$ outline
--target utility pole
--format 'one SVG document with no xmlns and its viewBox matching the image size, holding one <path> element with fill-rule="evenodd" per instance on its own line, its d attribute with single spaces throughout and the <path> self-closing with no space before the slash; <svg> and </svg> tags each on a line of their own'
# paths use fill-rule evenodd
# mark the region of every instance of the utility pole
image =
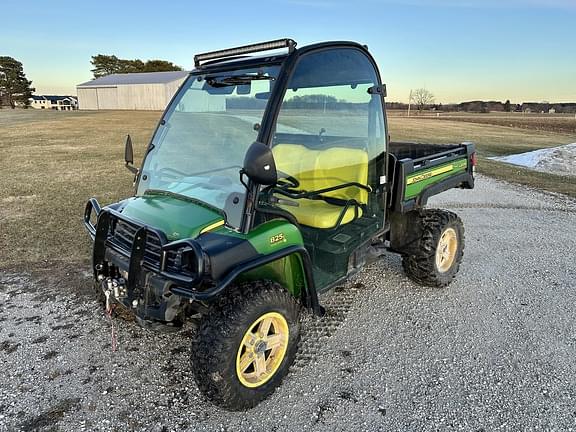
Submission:
<svg viewBox="0 0 576 432">
<path fill-rule="evenodd" d="M 411 106 L 412 98 L 412 89 L 410 90 L 408 106 L 408 111 L 407 116 L 410 117 Z"/>
<path fill-rule="evenodd" d="M 4 96 L 3 87 L 4 86 L 0 85 L 0 109 L 2 109 L 3 105 L 3 98 Z M 0 71 L 0 80 L 5 80 L 6 78 L 6 74 L 4 71 Z"/>
</svg>

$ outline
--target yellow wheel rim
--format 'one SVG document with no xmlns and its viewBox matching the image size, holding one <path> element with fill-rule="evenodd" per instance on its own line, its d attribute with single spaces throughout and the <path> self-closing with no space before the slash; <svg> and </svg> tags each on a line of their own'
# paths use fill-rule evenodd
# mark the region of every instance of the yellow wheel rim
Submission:
<svg viewBox="0 0 576 432">
<path fill-rule="evenodd" d="M 236 371 L 238 378 L 243 385 L 250 388 L 259 387 L 272 378 L 280 366 L 286 354 L 289 336 L 289 330 L 287 320 L 278 312 L 269 312 L 258 318 L 248 329 L 244 335 L 237 353 L 236 362 Z"/>
<path fill-rule="evenodd" d="M 436 252 L 436 267 L 440 273 L 444 273 L 450 269 L 456 256 L 458 245 L 458 238 L 456 232 L 453 228 L 447 228 L 441 235 Z"/>
</svg>

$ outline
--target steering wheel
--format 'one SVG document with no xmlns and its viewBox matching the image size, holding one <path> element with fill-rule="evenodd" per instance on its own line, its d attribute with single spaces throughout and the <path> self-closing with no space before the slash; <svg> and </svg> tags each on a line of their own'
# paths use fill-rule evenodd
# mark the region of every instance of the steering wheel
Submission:
<svg viewBox="0 0 576 432">
<path fill-rule="evenodd" d="M 232 166 L 222 167 L 210 170 L 193 173 L 185 173 L 171 167 L 164 167 L 159 170 L 158 174 L 176 175 L 184 177 L 194 176 L 198 176 L 211 173 L 216 172 L 222 171 L 234 168 L 242 168 L 236 164 Z"/>
<path fill-rule="evenodd" d="M 183 176 L 185 177 L 190 175 L 188 174 L 173 168 L 169 167 L 163 167 L 156 173 L 160 174 L 164 174 L 176 176 Z"/>
<path fill-rule="evenodd" d="M 278 171 L 279 177 L 281 176 L 281 178 L 279 178 L 276 185 L 282 189 L 298 189 L 300 185 L 300 182 L 294 177 L 282 172 Z"/>
</svg>

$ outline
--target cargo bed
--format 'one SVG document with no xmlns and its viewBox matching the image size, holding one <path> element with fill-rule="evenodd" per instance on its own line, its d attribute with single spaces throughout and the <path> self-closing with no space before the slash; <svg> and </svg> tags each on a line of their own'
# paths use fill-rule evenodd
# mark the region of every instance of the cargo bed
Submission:
<svg viewBox="0 0 576 432">
<path fill-rule="evenodd" d="M 389 205 L 393 210 L 403 213 L 425 205 L 429 197 L 449 189 L 457 187 L 472 189 L 474 185 L 473 170 L 475 163 L 475 149 L 473 144 L 469 143 L 450 145 L 390 142 L 389 149 L 388 179 L 391 179 Z"/>
</svg>

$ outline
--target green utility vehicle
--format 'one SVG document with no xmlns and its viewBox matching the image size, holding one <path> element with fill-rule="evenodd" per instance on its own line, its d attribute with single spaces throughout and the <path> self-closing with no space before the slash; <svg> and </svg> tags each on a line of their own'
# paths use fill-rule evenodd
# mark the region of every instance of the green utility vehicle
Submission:
<svg viewBox="0 0 576 432">
<path fill-rule="evenodd" d="M 299 314 L 302 306 L 321 316 L 324 311 L 317 296 L 341 283 L 388 250 L 401 254 L 406 275 L 424 285 L 442 287 L 450 283 L 458 271 L 464 248 L 463 222 L 451 211 L 425 209 L 429 197 L 451 188 L 473 188 L 474 145 L 432 145 L 389 142 L 384 99 L 386 91 L 376 65 L 366 46 L 350 42 L 326 42 L 297 49 L 294 40 L 286 39 L 197 55 L 195 67 L 166 109 L 149 144 L 140 170 L 133 166 L 132 143 L 128 138 L 125 149 L 126 166 L 135 173 L 135 196 L 102 208 L 94 198 L 88 202 L 83 220 L 93 240 L 93 269 L 97 288 L 110 301 L 132 312 L 140 324 L 157 329 L 177 330 L 188 320 L 197 326 L 192 344 L 192 367 L 200 390 L 213 402 L 228 409 L 238 410 L 255 406 L 281 383 L 296 355 L 300 333 Z M 247 55 L 271 50 L 266 55 Z"/>
</svg>

